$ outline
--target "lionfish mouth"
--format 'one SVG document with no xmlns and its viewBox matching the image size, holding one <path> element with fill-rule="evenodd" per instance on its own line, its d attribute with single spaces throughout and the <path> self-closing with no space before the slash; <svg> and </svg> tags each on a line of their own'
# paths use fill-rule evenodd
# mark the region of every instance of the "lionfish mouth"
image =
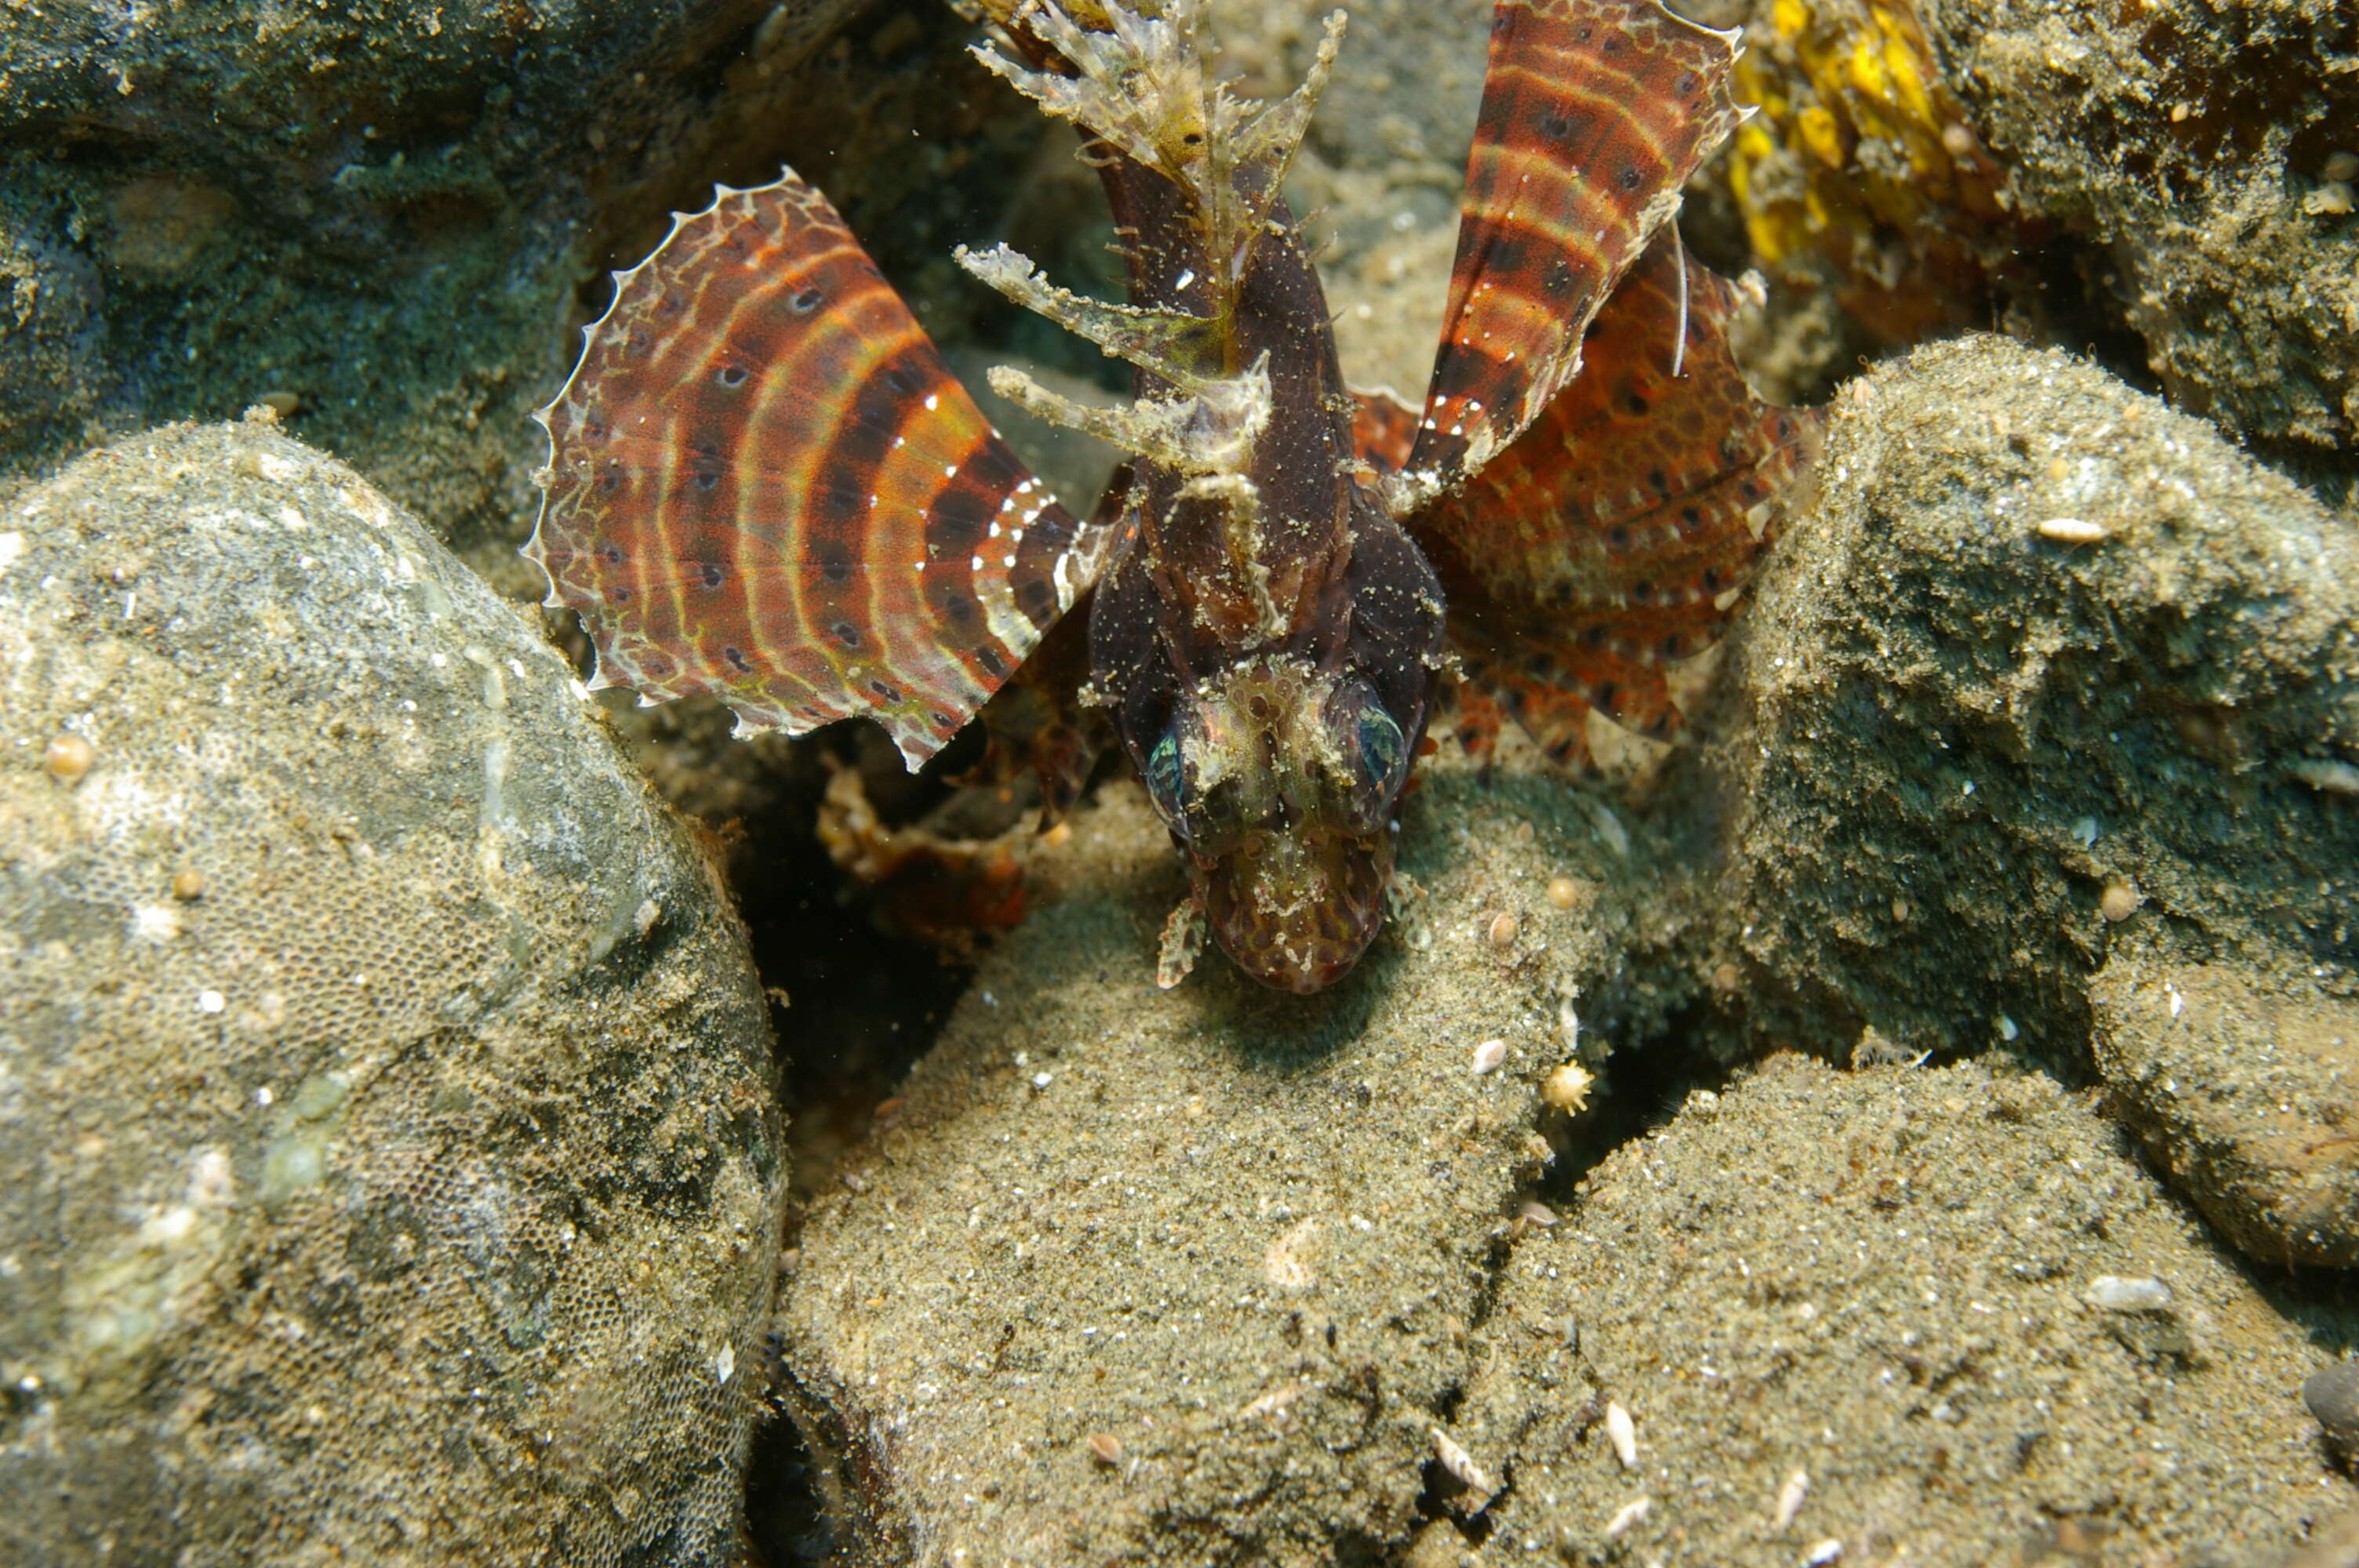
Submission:
<svg viewBox="0 0 2359 1568">
<path fill-rule="evenodd" d="M 1274 833 L 1199 869 L 1199 884 L 1208 922 L 1217 942 L 1244 970 L 1266 986 L 1300 994 L 1317 992 L 1349 970 L 1371 943 L 1381 925 L 1392 857 L 1388 840 Z"/>
</svg>

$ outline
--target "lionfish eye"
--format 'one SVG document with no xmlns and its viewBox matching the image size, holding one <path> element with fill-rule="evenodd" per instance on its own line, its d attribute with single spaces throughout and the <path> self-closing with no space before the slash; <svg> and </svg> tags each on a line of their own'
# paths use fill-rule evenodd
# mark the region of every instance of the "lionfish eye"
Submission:
<svg viewBox="0 0 2359 1568">
<path fill-rule="evenodd" d="M 1401 728 L 1383 708 L 1372 703 L 1360 709 L 1357 724 L 1362 784 L 1380 795 L 1387 792 L 1406 759 L 1406 741 Z"/>
<path fill-rule="evenodd" d="M 1184 763 L 1177 728 L 1165 731 L 1148 757 L 1145 778 L 1151 796 L 1159 812 L 1168 819 L 1176 821 L 1184 815 L 1186 777 Z"/>
</svg>

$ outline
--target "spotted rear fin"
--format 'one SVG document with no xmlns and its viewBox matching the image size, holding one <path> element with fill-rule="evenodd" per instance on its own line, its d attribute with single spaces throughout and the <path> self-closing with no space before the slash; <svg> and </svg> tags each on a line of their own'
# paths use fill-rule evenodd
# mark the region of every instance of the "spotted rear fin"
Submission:
<svg viewBox="0 0 2359 1568">
<path fill-rule="evenodd" d="M 1443 332 L 1417 440 L 1395 506 L 1405 513 L 1461 484 L 1527 427 L 1581 370 L 1583 333 L 1624 272 L 1677 211 L 1681 185 L 1742 119 L 1729 89 L 1737 35 L 1701 28 L 1673 16 L 1656 0 L 1498 0 L 1494 15 L 1484 91 L 1470 159 Z"/>
<path fill-rule="evenodd" d="M 619 276 L 614 307 L 585 332 L 583 358 L 556 401 L 538 415 L 552 442 L 541 519 L 527 551 L 550 579 L 549 603 L 579 610 L 599 652 L 598 685 L 629 685 L 649 702 L 711 691 L 736 711 L 741 733 L 777 728 L 796 735 L 850 715 L 876 717 L 913 769 L 939 750 L 1010 675 L 1095 575 L 1093 537 L 1017 460 L 945 366 L 922 330 L 823 196 L 789 171 L 769 186 L 720 191 L 706 211 L 681 218 L 648 260 Z"/>
<path fill-rule="evenodd" d="M 1666 227 L 1597 317 L 1588 340 L 1589 368 L 1472 481 L 1410 517 L 1406 524 L 1433 559 L 1449 591 L 1450 628 L 1469 674 L 1554 757 L 1571 762 L 1586 749 L 1581 732 L 1591 707 L 1639 733 L 1664 735 L 1679 723 L 1662 667 L 1718 640 L 1777 524 L 1784 494 L 1817 437 L 1817 415 L 1761 405 L 1747 389 L 1729 347 L 1726 325 L 1739 305 L 1735 288 L 1682 254 L 1676 226 Z"/>
</svg>

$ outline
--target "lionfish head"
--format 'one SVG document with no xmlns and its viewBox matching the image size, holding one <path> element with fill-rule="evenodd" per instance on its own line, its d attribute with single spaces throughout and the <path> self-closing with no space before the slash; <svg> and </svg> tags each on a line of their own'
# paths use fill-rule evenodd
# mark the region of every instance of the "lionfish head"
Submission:
<svg viewBox="0 0 2359 1568">
<path fill-rule="evenodd" d="M 1318 990 L 1351 968 L 1380 927 L 1393 862 L 1390 815 L 1408 773 L 1418 713 L 1396 715 L 1368 682 L 1350 674 L 1321 670 L 1306 659 L 1273 654 L 1234 664 L 1184 693 L 1140 765 L 1156 807 L 1185 850 L 1194 889 L 1218 944 L 1249 974 L 1273 987 L 1303 994 Z"/>
</svg>

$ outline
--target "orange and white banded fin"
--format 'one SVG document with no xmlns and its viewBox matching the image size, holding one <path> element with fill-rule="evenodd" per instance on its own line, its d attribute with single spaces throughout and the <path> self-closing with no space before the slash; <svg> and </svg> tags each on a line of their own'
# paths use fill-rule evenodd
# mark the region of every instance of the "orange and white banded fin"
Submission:
<svg viewBox="0 0 2359 1568">
<path fill-rule="evenodd" d="M 735 710 L 741 733 L 775 729 L 797 735 L 847 716 L 878 719 L 914 770 L 951 739 L 1092 584 L 1098 565 L 1096 541 L 1000 438 L 823 195 L 789 171 L 770 185 L 722 189 L 705 211 L 681 217 L 652 256 L 617 277 L 614 306 L 586 331 L 582 358 L 557 400 L 538 415 L 552 443 L 541 516 L 526 553 L 548 573 L 550 603 L 578 610 L 598 650 L 597 686 L 628 685 L 651 702 L 710 691 Z"/>
<path fill-rule="evenodd" d="M 1622 276 L 1677 211 L 1683 183 L 1744 118 L 1729 90 L 1738 36 L 1701 27 L 1673 15 L 1656 0 L 1499 0 L 1494 14 L 1484 90 L 1468 169 L 1444 327 L 1414 449 L 1394 495 L 1402 514 L 1461 486 L 1528 427 L 1582 370 L 1583 336 Z"/>
<path fill-rule="evenodd" d="M 1747 388 L 1727 340 L 1739 300 L 1736 288 L 1684 255 L 1675 225 L 1663 231 L 1593 322 L 1587 370 L 1470 483 L 1407 520 L 1446 581 L 1451 632 L 1469 674 L 1555 758 L 1571 762 L 1584 752 L 1583 721 L 1590 708 L 1638 733 L 1662 737 L 1679 725 L 1664 666 L 1709 648 L 1722 634 L 1778 524 L 1789 485 L 1816 444 L 1818 415 L 1762 405 Z"/>
</svg>

